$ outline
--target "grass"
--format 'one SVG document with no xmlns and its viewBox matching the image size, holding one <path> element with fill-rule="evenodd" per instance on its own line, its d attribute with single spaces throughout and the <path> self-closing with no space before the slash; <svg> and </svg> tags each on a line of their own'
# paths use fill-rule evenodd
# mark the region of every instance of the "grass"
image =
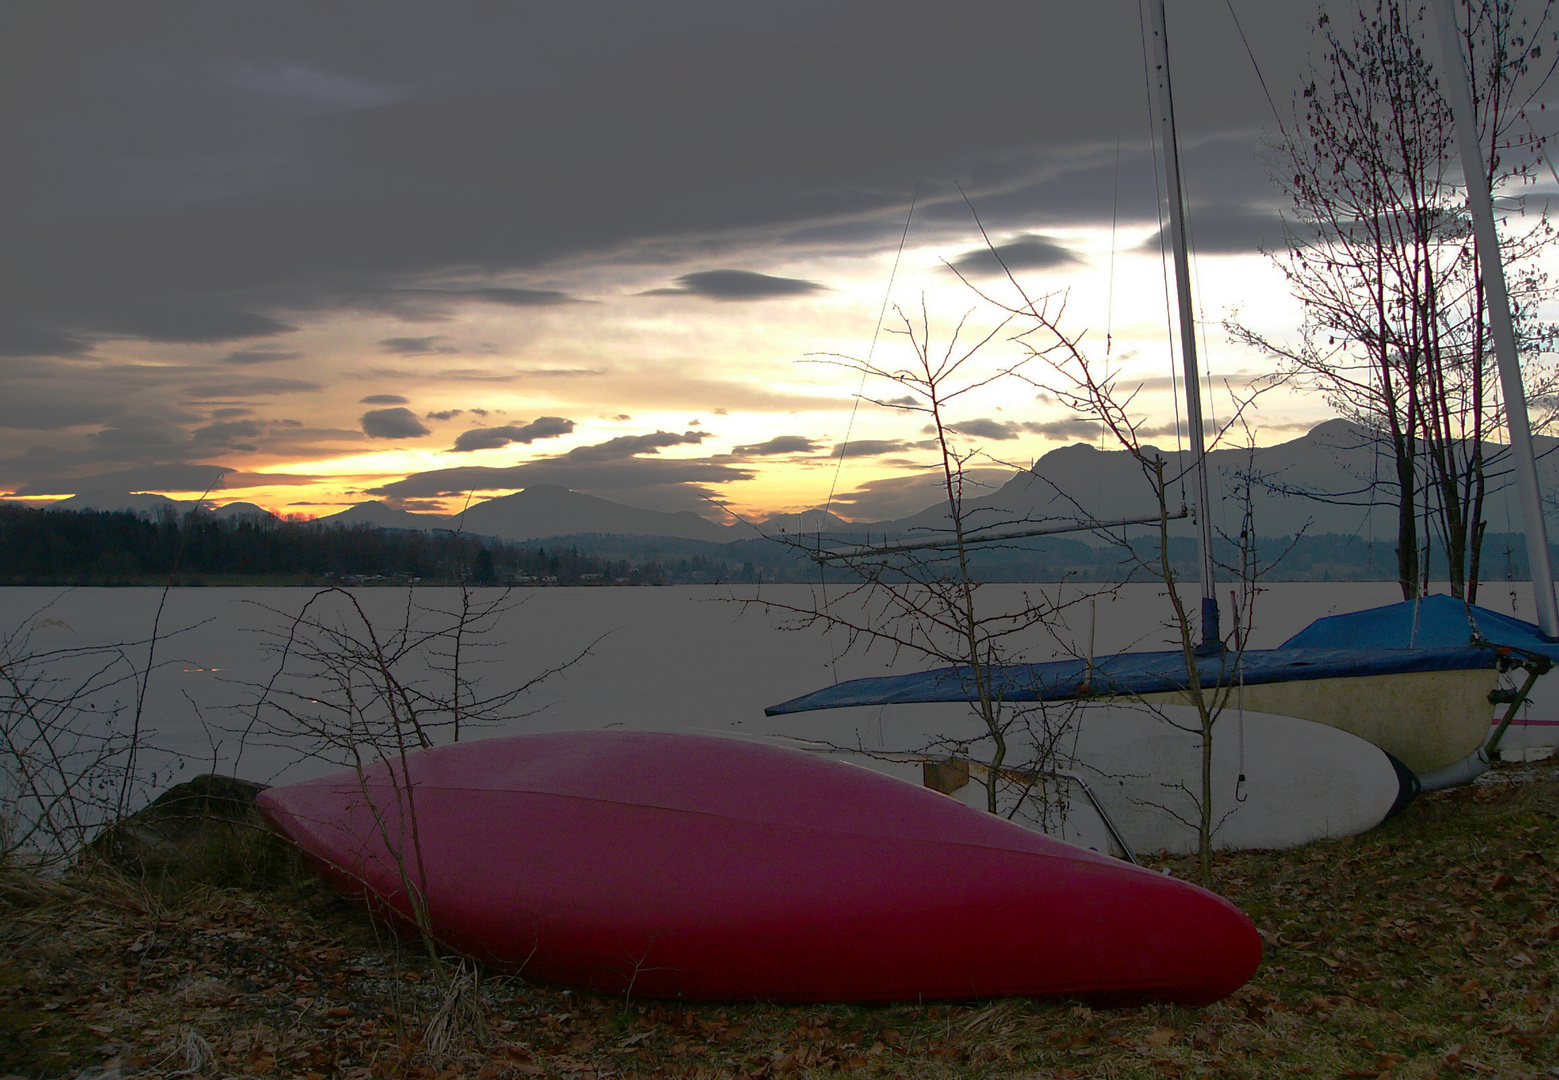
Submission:
<svg viewBox="0 0 1559 1080">
<path fill-rule="evenodd" d="M 418 949 L 397 944 L 283 858 L 270 860 L 238 888 L 218 888 L 189 877 L 236 880 L 208 850 L 199 869 L 136 879 L 98 867 L 56 882 L 0 871 L 0 1076 L 77 1077 L 90 1067 L 149 1077 L 575 1077 L 1100 1077 L 1549 1077 L 1559 1051 L 1553 984 L 1559 932 L 1554 896 L 1559 860 L 1559 766 L 1501 766 L 1477 786 L 1420 798 L 1396 819 L 1366 836 L 1286 852 L 1225 854 L 1216 861 L 1220 889 L 1252 915 L 1267 942 L 1267 957 L 1250 985 L 1210 1008 L 1093 1009 L 1074 1003 L 1025 1000 L 875 1007 L 684 1004 L 617 999 L 532 986 L 513 978 L 430 964 Z M 1163 860 L 1178 877 L 1194 873 L 1190 860 Z"/>
</svg>

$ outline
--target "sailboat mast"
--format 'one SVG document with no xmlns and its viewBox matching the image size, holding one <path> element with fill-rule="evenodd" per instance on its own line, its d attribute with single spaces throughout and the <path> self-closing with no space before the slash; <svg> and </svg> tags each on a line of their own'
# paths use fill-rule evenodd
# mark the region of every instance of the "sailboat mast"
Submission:
<svg viewBox="0 0 1559 1080">
<path fill-rule="evenodd" d="M 1442 86 L 1450 101 L 1467 190 L 1477 252 L 1487 296 L 1491 333 L 1494 341 L 1530 565 L 1539 625 L 1548 639 L 1559 638 L 1559 607 L 1556 603 L 1552 568 L 1538 485 L 1525 389 L 1520 369 L 1507 290 L 1496 231 L 1490 190 L 1471 98 L 1471 92 L 1452 0 L 1440 0 L 1437 6 L 1444 72 Z"/>
<path fill-rule="evenodd" d="M 1171 92 L 1164 0 L 1154 0 L 1152 26 L 1155 51 L 1155 78 L 1159 107 L 1159 119 L 1165 152 L 1171 240 L 1174 262 L 1182 357 L 1184 367 L 1189 440 L 1193 454 L 1194 510 L 1199 532 L 1198 549 L 1202 604 L 1202 646 L 1213 647 L 1221 641 L 1215 586 L 1209 490 L 1191 288 L 1178 150 Z"/>
</svg>

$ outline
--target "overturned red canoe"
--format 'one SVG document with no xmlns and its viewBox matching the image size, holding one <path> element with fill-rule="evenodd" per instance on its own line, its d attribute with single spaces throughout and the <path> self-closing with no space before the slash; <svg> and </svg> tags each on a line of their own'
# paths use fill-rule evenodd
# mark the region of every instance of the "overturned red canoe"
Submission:
<svg viewBox="0 0 1559 1080">
<path fill-rule="evenodd" d="M 1243 985 L 1260 962 L 1260 940 L 1250 921 L 1229 902 L 1194 886 L 1067 845 L 894 778 L 788 748 L 712 737 L 649 733 L 583 732 L 492 739 L 425 750 L 363 772 L 350 771 L 262 792 L 260 808 L 340 888 L 410 916 L 420 893 L 434 937 L 456 950 L 545 982 L 651 997 L 860 1001 L 951 999 L 1015 994 L 1116 1002 L 1156 999 L 1189 1004 L 1209 1003 Z"/>
</svg>

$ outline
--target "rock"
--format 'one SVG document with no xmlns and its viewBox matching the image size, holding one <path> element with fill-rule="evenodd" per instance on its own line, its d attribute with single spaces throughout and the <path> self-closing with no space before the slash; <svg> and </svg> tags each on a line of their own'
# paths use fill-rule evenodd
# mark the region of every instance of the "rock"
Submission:
<svg viewBox="0 0 1559 1080">
<path fill-rule="evenodd" d="M 145 808 L 105 828 L 88 845 L 88 851 L 125 872 L 138 875 L 193 877 L 214 884 L 231 884 L 231 877 L 248 877 L 281 843 L 257 812 L 254 798 L 266 785 L 231 777 L 210 774 L 199 776 L 167 790 Z"/>
</svg>

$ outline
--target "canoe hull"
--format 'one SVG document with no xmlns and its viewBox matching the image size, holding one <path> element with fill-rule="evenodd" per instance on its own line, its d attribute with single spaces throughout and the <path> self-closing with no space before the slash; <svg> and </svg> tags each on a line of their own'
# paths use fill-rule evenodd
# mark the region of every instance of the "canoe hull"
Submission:
<svg viewBox="0 0 1559 1080">
<path fill-rule="evenodd" d="M 421 895 L 432 935 L 451 948 L 542 981 L 647 997 L 864 1001 L 966 998 L 1018 994 L 1116 1001 L 1210 1002 L 1244 984 L 1260 960 L 1260 941 L 1248 920 L 1228 902 L 1193 886 L 1064 845 L 893 778 L 793 750 L 698 736 L 596 732 L 498 739 L 412 754 L 390 772 L 346 773 L 264 792 L 261 810 L 342 888 L 412 917 Z"/>
</svg>

